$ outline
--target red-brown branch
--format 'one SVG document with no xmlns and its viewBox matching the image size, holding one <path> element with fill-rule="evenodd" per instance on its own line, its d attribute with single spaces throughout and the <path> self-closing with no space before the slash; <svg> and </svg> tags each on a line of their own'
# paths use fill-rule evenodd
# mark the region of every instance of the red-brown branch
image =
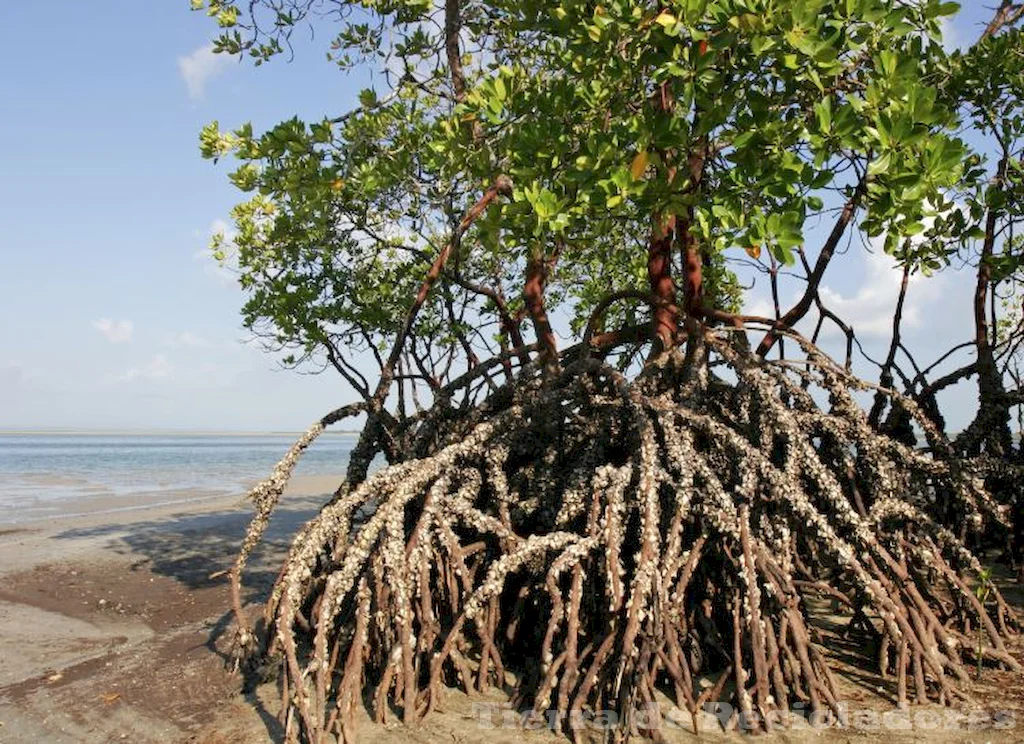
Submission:
<svg viewBox="0 0 1024 744">
<path fill-rule="evenodd" d="M 502 328 L 508 335 L 514 350 L 518 350 L 520 354 L 520 361 L 524 364 L 528 362 L 526 346 L 521 333 L 519 321 L 514 318 L 508 307 L 500 287 L 494 288 L 467 280 L 455 271 L 451 277 L 455 283 L 471 292 L 490 299 L 497 310 Z"/>
<path fill-rule="evenodd" d="M 867 189 L 866 175 L 858 184 L 851 197 L 844 206 L 829 236 L 824 244 L 813 269 L 808 278 L 808 283 L 804 293 L 799 300 L 775 325 L 766 335 L 759 345 L 757 350 L 758 356 L 765 357 L 780 338 L 778 331 L 790 329 L 806 315 L 818 294 L 820 283 L 846 229 L 852 220 Z"/>
<path fill-rule="evenodd" d="M 458 245 L 461 237 L 476 220 L 499 195 L 509 196 L 512 192 L 511 180 L 503 175 L 497 178 L 493 184 L 467 213 L 456 229 L 452 237 L 438 255 L 424 279 L 389 355 L 375 398 L 383 398 L 390 385 L 394 370 L 402 351 L 406 339 L 417 316 L 432 288 L 441 274 L 452 252 Z"/>
<path fill-rule="evenodd" d="M 459 35 L 461 24 L 460 4 L 459 0 L 445 0 L 445 49 L 455 100 L 461 102 L 466 96 L 466 84 L 464 72 L 462 66 L 461 53 L 459 43 Z"/>
<path fill-rule="evenodd" d="M 879 385 L 884 388 L 891 388 L 893 384 L 893 376 L 892 372 L 901 340 L 901 327 L 904 304 L 909 285 L 910 271 L 910 264 L 906 263 L 903 269 L 901 284 L 893 320 L 893 329 L 890 347 L 885 361 L 882 367 Z M 873 426 L 878 426 L 888 398 L 883 392 L 877 391 L 869 415 L 869 423 Z"/>
<path fill-rule="evenodd" d="M 1024 17 L 1024 3 L 1016 3 L 1011 0 L 1003 0 L 996 12 L 992 20 L 988 25 L 978 41 L 983 41 L 998 34 L 1004 28 L 1012 25 Z"/>
<path fill-rule="evenodd" d="M 346 479 L 353 486 L 365 480 L 373 454 L 374 445 L 387 433 L 381 422 L 383 407 L 394 378 L 396 368 L 415 320 L 432 288 L 444 270 L 450 256 L 458 249 L 462 236 L 487 208 L 492 203 L 501 195 L 508 196 L 512 194 L 512 182 L 506 175 L 499 175 L 493 184 L 468 211 L 454 231 L 449 241 L 440 252 L 428 271 L 410 308 L 381 371 L 380 379 L 373 395 L 368 401 L 368 418 L 358 441 L 350 456 Z"/>
<path fill-rule="evenodd" d="M 986 217 L 985 231 L 978 268 L 974 300 L 975 340 L 979 363 L 983 368 L 990 365 L 995 366 L 993 350 L 989 332 L 988 310 L 986 306 L 989 287 L 992 282 L 992 259 L 994 252 L 998 213 L 994 208 L 989 207 Z M 1004 155 L 998 166 L 994 182 L 997 187 L 1001 187 L 1005 180 L 1008 163 L 1008 157 Z"/>
<path fill-rule="evenodd" d="M 684 306 L 689 316 L 700 317 L 703 313 L 704 305 L 703 262 L 704 258 L 697 241 L 691 230 L 694 218 L 694 209 L 689 205 L 685 218 L 679 220 L 678 238 L 681 243 L 684 274 L 683 278 Z M 708 146 L 706 139 L 695 148 L 688 158 L 689 182 L 686 190 L 692 194 L 699 190 L 703 178 Z"/>
<path fill-rule="evenodd" d="M 671 273 L 673 243 L 676 221 L 674 217 L 663 218 L 659 214 L 656 218 L 648 248 L 648 257 L 647 272 L 650 291 L 655 300 L 652 315 L 652 332 L 662 350 L 672 348 L 679 323 L 679 310 L 676 304 L 676 287 Z"/>
<path fill-rule="evenodd" d="M 684 303 L 687 313 L 693 316 L 699 316 L 703 307 L 704 292 L 703 283 L 703 259 L 696 239 L 691 233 L 689 220 L 680 220 L 680 239 L 683 245 L 683 252 L 684 274 L 683 281 Z"/>
<path fill-rule="evenodd" d="M 548 272 L 548 266 L 542 251 L 538 249 L 531 254 L 527 263 L 524 290 L 524 300 L 527 311 L 533 323 L 540 350 L 541 363 L 546 367 L 557 364 L 558 352 L 556 339 L 547 313 L 544 295 Z"/>
<path fill-rule="evenodd" d="M 988 431 L 985 436 L 989 443 L 1007 452 L 1011 446 L 1008 424 L 1009 416 L 1003 397 L 1005 390 L 995 357 L 995 352 L 990 332 L 988 309 L 988 298 L 993 279 L 992 266 L 998 222 L 998 211 L 990 205 L 986 216 L 985 231 L 979 260 L 973 306 L 977 357 L 979 408 L 975 423 L 985 422 L 981 429 Z M 1005 152 L 999 163 L 994 180 L 995 188 L 1002 188 L 1005 183 L 1009 160 Z"/>
<path fill-rule="evenodd" d="M 975 342 L 979 360 L 983 363 L 991 363 L 992 351 L 989 335 L 988 313 L 986 305 L 989 286 L 992 280 L 992 268 L 991 264 L 994 251 L 997 214 L 996 210 L 990 207 L 987 213 L 984 238 L 978 267 L 973 306 L 975 327 Z M 999 166 L 999 174 L 996 181 L 999 183 L 1001 174 L 1005 172 L 1005 157 Z"/>
</svg>

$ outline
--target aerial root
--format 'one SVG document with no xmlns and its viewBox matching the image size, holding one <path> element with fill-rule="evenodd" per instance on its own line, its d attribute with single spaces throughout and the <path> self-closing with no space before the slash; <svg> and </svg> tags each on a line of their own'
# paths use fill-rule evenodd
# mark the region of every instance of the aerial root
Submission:
<svg viewBox="0 0 1024 744">
<path fill-rule="evenodd" d="M 608 366 L 587 358 L 553 384 L 521 387 L 510 404 L 451 432 L 434 454 L 383 469 L 334 498 L 297 538 L 264 613 L 279 657 L 289 737 L 319 743 L 330 733 L 353 742 L 357 708 L 368 694 L 377 721 L 395 711 L 409 724 L 441 706 L 445 688 L 455 684 L 469 692 L 503 687 L 538 717 L 555 710 L 568 735 L 579 733 L 571 722 L 596 711 L 613 711 L 629 724 L 631 712 L 669 699 L 696 724 L 705 702 L 730 702 L 743 720 L 767 731 L 798 700 L 815 714 L 841 716 L 841 691 L 823 641 L 836 621 L 862 637 L 862 662 L 882 676 L 895 703 L 962 700 L 975 660 L 1021 672 L 1004 641 L 1017 622 L 998 592 L 983 606 L 970 582 L 981 566 L 946 526 L 923 515 L 937 493 L 984 519 L 998 519 L 969 464 L 918 453 L 873 431 L 849 394 L 855 383 L 819 356 L 800 370 L 764 363 L 725 343 L 708 344 L 736 375 L 734 384 L 670 364 L 630 382 Z M 830 394 L 833 408 L 821 410 L 808 390 L 811 383 Z"/>
<path fill-rule="evenodd" d="M 360 413 L 366 408 L 362 403 L 356 403 L 336 409 L 311 426 L 295 443 L 275 467 L 271 475 L 253 487 L 247 495 L 247 499 L 253 503 L 254 515 L 250 522 L 240 550 L 230 574 L 232 607 L 238 626 L 236 643 L 243 654 L 255 652 L 255 638 L 244 615 L 242 605 L 242 573 L 253 550 L 257 546 L 267 527 L 273 511 L 280 499 L 296 465 L 304 452 L 329 426 Z"/>
</svg>

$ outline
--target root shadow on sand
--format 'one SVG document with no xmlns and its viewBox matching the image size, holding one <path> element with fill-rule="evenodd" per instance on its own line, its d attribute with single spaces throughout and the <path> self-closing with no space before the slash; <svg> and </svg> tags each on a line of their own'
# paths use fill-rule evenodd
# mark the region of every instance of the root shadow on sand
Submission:
<svg viewBox="0 0 1024 744">
<path fill-rule="evenodd" d="M 109 550 L 133 560 L 132 569 L 146 568 L 156 574 L 174 579 L 190 589 L 200 589 L 222 585 L 226 571 L 233 565 L 251 516 L 245 506 L 240 508 L 193 515 L 186 514 L 125 525 L 108 525 L 70 529 L 56 534 L 54 539 L 75 539 L 109 537 Z M 278 513 L 268 531 L 269 539 L 263 544 L 246 572 L 248 593 L 254 600 L 261 590 L 269 589 L 280 570 L 280 560 L 285 555 L 292 536 L 309 519 L 317 513 L 318 507 L 325 497 L 307 498 L 299 497 L 299 507 L 283 509 Z"/>
</svg>

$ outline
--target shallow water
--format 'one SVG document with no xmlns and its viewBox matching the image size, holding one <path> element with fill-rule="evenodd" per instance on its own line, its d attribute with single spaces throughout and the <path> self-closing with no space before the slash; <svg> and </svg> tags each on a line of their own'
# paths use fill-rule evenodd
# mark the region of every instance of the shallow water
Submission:
<svg viewBox="0 0 1024 744">
<path fill-rule="evenodd" d="M 87 499 L 113 498 L 119 510 L 166 501 L 184 501 L 234 493 L 243 494 L 247 486 L 265 477 L 295 440 L 293 435 L 0 435 L 0 523 L 16 523 L 75 513 Z M 345 434 L 325 434 L 306 452 L 296 468 L 295 475 L 331 475 L 343 473 L 355 438 Z"/>
</svg>

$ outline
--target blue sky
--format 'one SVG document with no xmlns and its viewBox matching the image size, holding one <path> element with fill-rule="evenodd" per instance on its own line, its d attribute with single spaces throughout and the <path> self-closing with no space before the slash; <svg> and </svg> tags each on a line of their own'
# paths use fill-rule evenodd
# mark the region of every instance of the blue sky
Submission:
<svg viewBox="0 0 1024 744">
<path fill-rule="evenodd" d="M 295 61 L 258 68 L 208 54 L 214 27 L 202 14 L 188 12 L 188 0 L 140 3 L 136 0 L 52 0 L 47 2 L 3 3 L 0 9 L 0 144 L 3 154 L 0 200 L 0 428 L 299 429 L 351 395 L 336 377 L 303 375 L 282 369 L 253 343 L 239 323 L 240 291 L 205 257 L 210 231 L 225 219 L 238 196 L 226 179 L 226 169 L 200 160 L 197 147 L 198 129 L 213 118 L 230 127 L 250 119 L 258 130 L 292 115 L 313 118 L 346 110 L 361 85 L 323 61 L 323 41 L 300 43 Z M 964 316 L 969 296 L 969 274 L 949 274 L 912 292 L 908 334 L 925 359 L 952 339 L 965 340 Z M 896 293 L 884 262 L 855 245 L 844 271 L 826 281 L 835 301 L 867 328 L 882 331 Z M 987 11 L 975 3 L 953 29 L 953 41 L 974 38 Z M 970 389 L 952 395 L 955 419 L 968 416 Z M 885 333 L 870 331 L 865 340 L 882 344 Z M 864 293 L 864 279 L 872 277 L 875 290 Z"/>
<path fill-rule="evenodd" d="M 258 128 L 296 113 L 313 117 L 347 106 L 353 85 L 323 62 L 322 54 L 300 54 L 294 63 L 254 68 L 204 53 L 215 27 L 201 14 L 189 12 L 187 0 L 151 2 L 100 0 L 93 2 L 4 3 L 0 15 L 0 98 L 3 102 L 0 130 L 5 162 L 0 187 L 0 313 L 4 328 L 0 354 L 0 427 L 295 428 L 304 425 L 349 395 L 335 378 L 305 376 L 277 369 L 274 360 L 249 344 L 239 321 L 240 293 L 204 256 L 212 225 L 226 217 L 237 197 L 225 177 L 226 169 L 201 160 L 197 148 L 199 127 L 213 118 L 229 124 L 251 119 Z"/>
</svg>

